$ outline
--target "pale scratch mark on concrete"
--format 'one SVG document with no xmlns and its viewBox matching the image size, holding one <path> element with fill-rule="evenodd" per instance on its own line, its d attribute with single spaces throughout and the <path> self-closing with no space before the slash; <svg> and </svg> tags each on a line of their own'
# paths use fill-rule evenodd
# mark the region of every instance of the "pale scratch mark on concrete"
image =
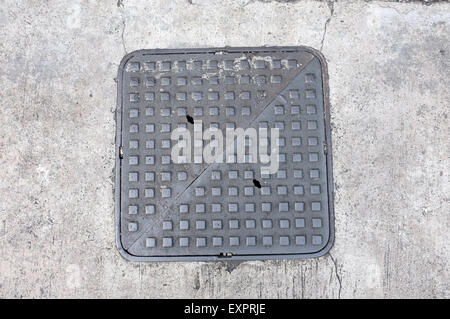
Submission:
<svg viewBox="0 0 450 319">
<path fill-rule="evenodd" d="M 124 37 L 126 26 L 126 20 L 124 14 L 123 9 L 120 9 L 125 7 L 123 1 L 124 0 L 120 0 L 117 2 L 117 6 L 119 7 L 121 19 L 122 21 L 121 42 L 122 42 L 123 49 L 126 55 L 128 52 L 126 46 Z"/>
<path fill-rule="evenodd" d="M 333 17 L 334 11 L 334 1 L 327 1 L 327 4 L 330 10 L 330 15 L 325 22 L 322 38 L 320 47 L 320 51 L 322 51 L 325 38 L 329 22 L 330 22 L 332 17 Z"/>
<path fill-rule="evenodd" d="M 121 40 L 122 44 L 125 54 L 129 53 L 128 52 L 126 48 L 124 36 L 125 31 L 126 27 L 126 23 L 124 18 L 122 15 L 122 25 Z"/>
<path fill-rule="evenodd" d="M 330 252 L 329 255 L 334 265 L 335 274 L 337 278 L 339 285 L 338 295 L 338 299 L 342 298 L 341 297 L 342 283 L 342 279 L 340 275 L 339 274 L 337 261 L 335 260 L 331 254 Z"/>
</svg>

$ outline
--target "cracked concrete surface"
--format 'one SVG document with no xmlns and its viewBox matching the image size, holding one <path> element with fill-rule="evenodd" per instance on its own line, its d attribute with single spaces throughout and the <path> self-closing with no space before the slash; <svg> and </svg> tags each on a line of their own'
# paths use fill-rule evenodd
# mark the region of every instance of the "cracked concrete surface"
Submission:
<svg viewBox="0 0 450 319">
<path fill-rule="evenodd" d="M 80 0 L 64 4 L 57 2 L 7 1 L 0 3 L 0 102 L 0 252 L 0 297 L 212 297 L 338 298 L 361 297 L 449 298 L 450 152 L 449 142 L 450 4 L 442 1 L 426 6 L 419 2 L 404 3 L 373 1 L 229 1 L 221 0 L 137 1 L 115 0 L 102 3 Z M 235 263 L 130 263 L 121 258 L 115 247 L 113 194 L 116 79 L 118 65 L 124 53 L 143 48 L 229 46 L 258 46 L 262 45 L 305 45 L 321 49 L 327 59 L 329 71 L 335 191 L 336 239 L 330 254 L 318 259 Z"/>
</svg>

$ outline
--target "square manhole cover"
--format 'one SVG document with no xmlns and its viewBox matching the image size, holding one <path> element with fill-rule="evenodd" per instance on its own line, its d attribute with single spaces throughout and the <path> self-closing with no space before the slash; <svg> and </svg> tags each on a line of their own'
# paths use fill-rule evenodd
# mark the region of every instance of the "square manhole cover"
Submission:
<svg viewBox="0 0 450 319">
<path fill-rule="evenodd" d="M 116 186 L 117 244 L 123 256 L 132 261 L 193 260 L 226 260 L 275 259 L 316 257 L 325 254 L 332 246 L 334 233 L 329 112 L 326 65 L 322 56 L 314 50 L 303 47 L 237 48 L 170 50 L 144 50 L 131 53 L 124 57 L 119 68 L 118 81 Z M 208 145 L 214 147 L 215 161 L 206 160 L 205 153 Z M 176 135 L 183 130 L 187 135 Z"/>
</svg>

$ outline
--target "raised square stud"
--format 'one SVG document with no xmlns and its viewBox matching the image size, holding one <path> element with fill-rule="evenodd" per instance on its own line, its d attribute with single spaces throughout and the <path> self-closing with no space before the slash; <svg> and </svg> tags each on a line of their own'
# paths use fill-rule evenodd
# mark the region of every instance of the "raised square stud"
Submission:
<svg viewBox="0 0 450 319">
<path fill-rule="evenodd" d="M 130 215 L 134 215 L 138 214 L 138 206 L 134 205 L 130 205 L 128 211 L 128 212 Z"/>
<path fill-rule="evenodd" d="M 136 232 L 138 229 L 138 223 L 136 222 L 129 222 L 128 225 L 128 231 L 131 232 Z"/>
<path fill-rule="evenodd" d="M 187 237 L 183 237 L 179 238 L 179 246 L 182 247 L 188 247 L 189 245 L 189 238 Z"/>
<path fill-rule="evenodd" d="M 155 212 L 156 210 L 154 205 L 146 205 L 145 208 L 145 214 L 149 215 L 150 213 L 150 215 L 155 214 Z"/>
<path fill-rule="evenodd" d="M 152 248 L 156 246 L 156 238 L 147 238 L 146 241 L 146 247 L 148 248 Z"/>
</svg>

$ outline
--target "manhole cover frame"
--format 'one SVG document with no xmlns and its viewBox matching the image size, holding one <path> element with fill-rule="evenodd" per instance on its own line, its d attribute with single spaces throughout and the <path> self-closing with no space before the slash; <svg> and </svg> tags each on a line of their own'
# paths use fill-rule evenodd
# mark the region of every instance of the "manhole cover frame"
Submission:
<svg viewBox="0 0 450 319">
<path fill-rule="evenodd" d="M 240 261 L 253 260 L 303 259 L 320 257 L 328 253 L 333 246 L 335 238 L 335 224 L 332 152 L 330 117 L 329 89 L 327 63 L 325 58 L 320 51 L 310 47 L 304 46 L 277 46 L 273 47 L 225 47 L 203 48 L 173 49 L 146 49 L 133 51 L 125 55 L 122 59 L 119 66 L 117 80 L 117 101 L 115 115 L 116 120 L 115 161 L 115 225 L 116 245 L 118 250 L 122 257 L 131 262 L 180 261 L 227 261 L 236 260 Z M 233 255 L 229 256 L 219 255 L 191 255 L 169 256 L 138 256 L 130 254 L 122 245 L 121 236 L 121 171 L 122 149 L 121 141 L 122 129 L 123 93 L 123 75 L 125 66 L 130 59 L 137 55 L 147 54 L 151 55 L 180 54 L 211 54 L 219 52 L 224 53 L 242 53 L 246 52 L 265 53 L 282 51 L 291 52 L 303 51 L 311 54 L 319 60 L 321 66 L 324 118 L 326 149 L 325 153 L 327 177 L 327 189 L 329 224 L 329 238 L 327 243 L 321 250 L 311 253 L 287 254 L 243 255 Z"/>
</svg>

